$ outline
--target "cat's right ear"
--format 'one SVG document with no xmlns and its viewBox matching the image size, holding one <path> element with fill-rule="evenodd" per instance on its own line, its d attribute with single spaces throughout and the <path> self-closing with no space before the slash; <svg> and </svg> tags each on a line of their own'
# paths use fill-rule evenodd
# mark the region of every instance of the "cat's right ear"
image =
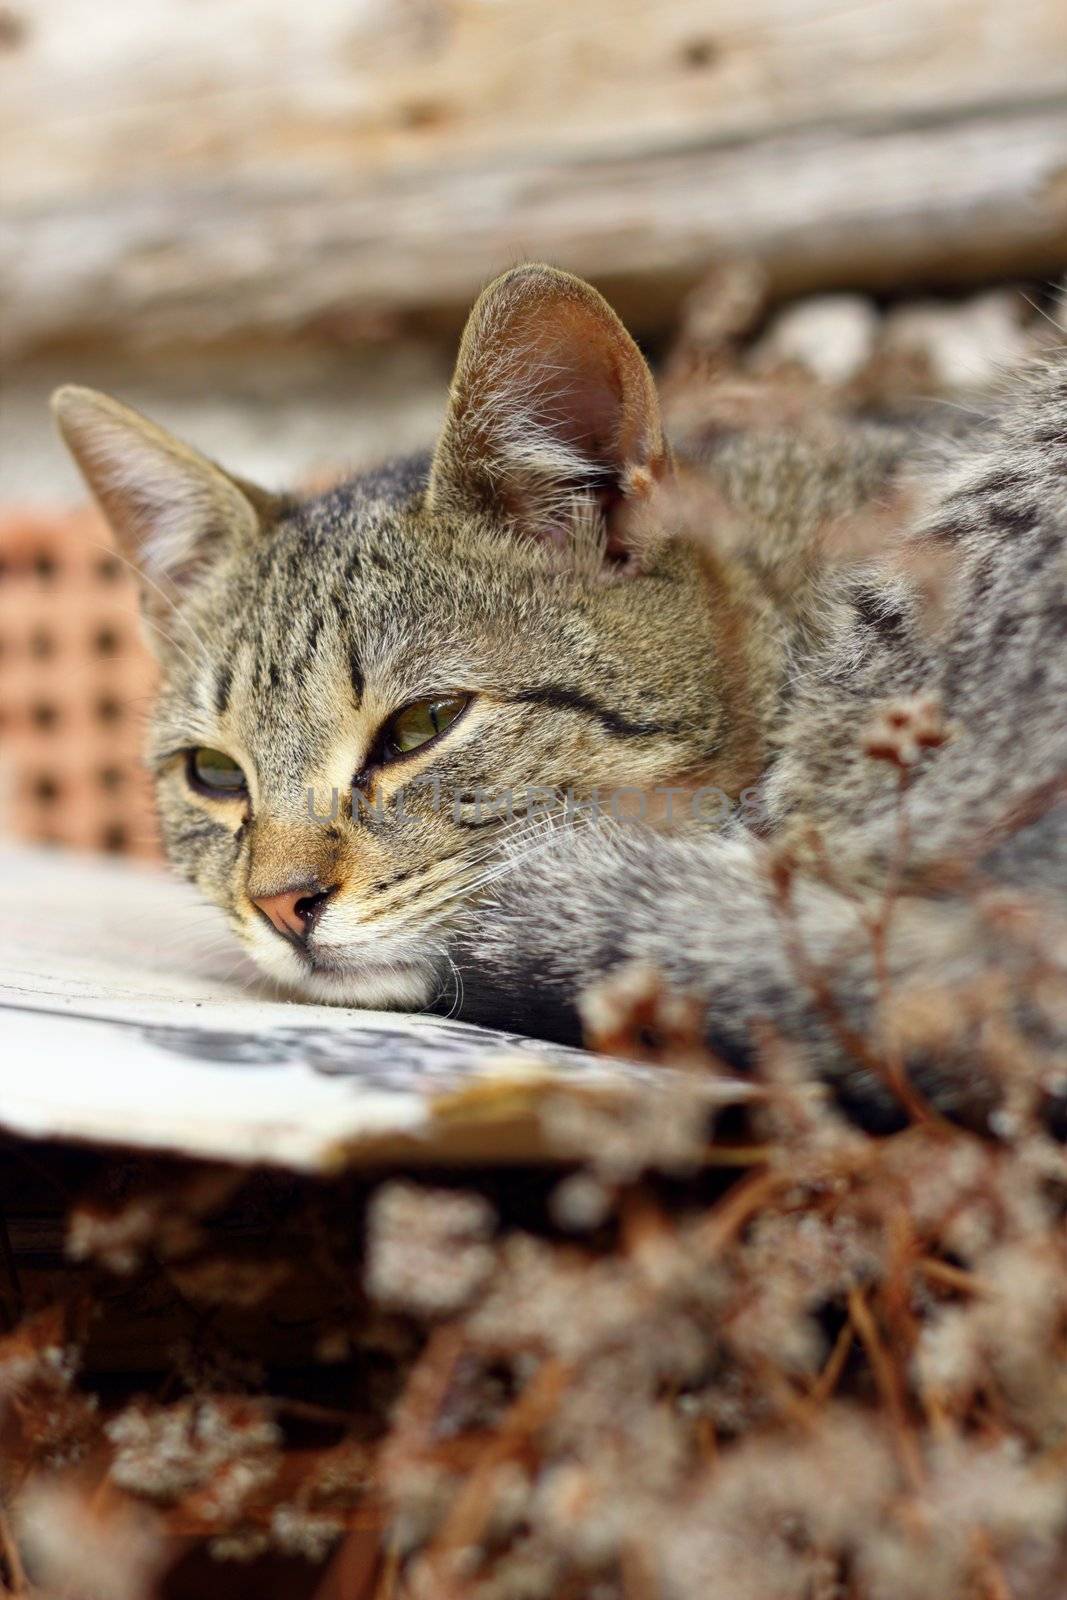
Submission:
<svg viewBox="0 0 1067 1600">
<path fill-rule="evenodd" d="M 148 601 L 152 592 L 171 599 L 228 550 L 255 537 L 277 511 L 272 497 L 231 476 L 144 416 L 108 396 L 86 388 L 65 385 L 52 396 L 52 408 L 60 432 L 87 485 L 105 515 L 123 554 L 143 576 Z"/>
<path fill-rule="evenodd" d="M 670 475 L 670 460 L 652 376 L 639 350 L 614 311 L 591 285 L 558 269 L 532 262 L 503 274 L 483 292 L 468 319 L 453 380 L 448 411 L 430 475 L 429 502 L 439 512 L 488 514 L 530 539 L 565 549 L 571 544 L 575 514 L 593 504 L 602 512 L 606 558 L 638 571 L 652 518 L 647 515 L 657 486 Z"/>
</svg>

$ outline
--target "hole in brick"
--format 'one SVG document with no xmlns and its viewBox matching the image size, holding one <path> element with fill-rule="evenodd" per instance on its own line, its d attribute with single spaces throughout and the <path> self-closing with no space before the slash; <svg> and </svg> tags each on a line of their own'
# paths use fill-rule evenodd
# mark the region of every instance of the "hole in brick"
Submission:
<svg viewBox="0 0 1067 1600">
<path fill-rule="evenodd" d="M 31 720 L 35 726 L 43 731 L 49 731 L 55 728 L 59 720 L 59 712 L 57 707 L 49 702 L 38 702 L 31 707 L 30 714 Z"/>
<path fill-rule="evenodd" d="M 40 582 L 49 583 L 55 579 L 58 569 L 58 565 L 55 559 L 48 551 L 42 550 L 35 557 L 33 563 L 33 570 Z"/>
<path fill-rule="evenodd" d="M 117 556 L 104 556 L 96 564 L 96 574 L 101 581 L 108 583 L 118 582 L 122 575 L 122 566 Z"/>
<path fill-rule="evenodd" d="M 109 792 L 113 792 L 121 786 L 123 779 L 123 771 L 119 768 L 112 765 L 99 769 L 98 780 L 101 788 Z"/>
<path fill-rule="evenodd" d="M 128 844 L 128 836 L 127 829 L 122 824 L 114 823 L 104 828 L 101 835 L 101 846 L 104 851 L 111 853 L 118 853 L 124 851 Z"/>
<path fill-rule="evenodd" d="M 97 700 L 95 709 L 98 720 L 108 724 L 117 723 L 122 717 L 122 706 L 113 696 L 102 696 Z"/>
<path fill-rule="evenodd" d="M 53 636 L 45 629 L 38 629 L 31 635 L 29 646 L 31 655 L 38 659 L 45 659 L 50 657 L 55 653 L 56 642 Z"/>
<path fill-rule="evenodd" d="M 119 647 L 119 636 L 112 627 L 104 626 L 97 630 L 93 637 L 92 646 L 94 651 L 100 655 L 111 656 L 117 652 Z"/>
<path fill-rule="evenodd" d="M 48 773 L 41 773 L 33 780 L 32 791 L 35 800 L 44 805 L 52 805 L 60 798 L 61 786 L 55 777 Z"/>
</svg>

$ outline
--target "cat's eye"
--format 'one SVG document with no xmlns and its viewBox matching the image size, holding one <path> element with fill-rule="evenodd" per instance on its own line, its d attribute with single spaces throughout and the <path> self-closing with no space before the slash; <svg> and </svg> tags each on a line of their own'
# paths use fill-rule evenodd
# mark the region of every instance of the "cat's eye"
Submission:
<svg viewBox="0 0 1067 1600">
<path fill-rule="evenodd" d="M 454 696 L 431 699 L 415 702 L 404 708 L 393 717 L 386 727 L 381 748 L 382 760 L 388 761 L 409 753 L 437 738 L 455 722 L 469 702 L 469 696 Z"/>
<path fill-rule="evenodd" d="M 190 785 L 201 792 L 220 797 L 244 795 L 246 788 L 245 774 L 239 764 L 223 752 L 209 747 L 199 747 L 188 752 L 187 769 Z"/>
</svg>

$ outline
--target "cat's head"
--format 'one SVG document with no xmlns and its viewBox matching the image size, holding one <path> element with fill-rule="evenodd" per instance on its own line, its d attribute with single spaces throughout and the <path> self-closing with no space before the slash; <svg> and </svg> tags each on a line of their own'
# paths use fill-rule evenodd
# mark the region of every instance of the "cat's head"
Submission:
<svg viewBox="0 0 1067 1600">
<path fill-rule="evenodd" d="M 653 788 L 713 767 L 724 733 L 709 602 L 696 559 L 661 526 L 659 489 L 671 472 L 652 379 L 638 350 L 600 294 L 571 276 L 538 265 L 509 272 L 481 295 L 464 336 L 442 436 L 432 460 L 394 464 L 313 498 L 271 496 L 230 475 L 120 403 L 83 389 L 61 389 L 54 404 L 63 435 L 142 583 L 145 620 L 164 675 L 149 746 L 167 854 L 223 910 L 265 971 L 312 998 L 367 1004 L 426 1005 L 448 969 L 442 951 L 466 904 L 542 828 L 537 815 L 559 796 Z"/>
</svg>

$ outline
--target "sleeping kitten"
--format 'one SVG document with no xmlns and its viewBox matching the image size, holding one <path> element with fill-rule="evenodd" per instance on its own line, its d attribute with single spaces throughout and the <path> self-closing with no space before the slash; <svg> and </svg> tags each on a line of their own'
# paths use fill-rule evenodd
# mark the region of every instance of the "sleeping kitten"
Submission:
<svg viewBox="0 0 1067 1600">
<path fill-rule="evenodd" d="M 910 781 L 911 851 L 888 957 L 896 982 L 957 978 L 982 969 L 989 937 L 967 899 L 919 882 L 948 860 L 980 862 L 987 877 L 1063 894 L 1067 865 L 1058 787 L 1066 770 L 1067 364 L 1046 371 L 931 489 L 899 539 L 905 552 L 938 552 L 952 579 L 933 619 L 907 563 L 834 572 L 819 554 L 828 524 L 877 497 L 897 472 L 898 441 L 859 426 L 836 437 L 763 435 L 723 440 L 700 469 L 672 461 L 648 367 L 616 316 L 591 286 L 545 266 L 510 271 L 482 293 L 464 335 L 442 436 L 432 459 L 396 463 L 313 498 L 275 497 L 231 476 L 118 402 L 77 387 L 56 394 L 58 425 L 125 552 L 142 573 L 145 615 L 164 676 L 149 749 L 169 858 L 217 904 L 266 973 L 309 998 L 367 1006 L 438 1007 L 564 1039 L 578 1035 L 577 999 L 588 984 L 637 957 L 705 999 L 710 1037 L 734 1061 L 743 1060 L 758 1020 L 812 1043 L 830 1066 L 842 1049 L 798 974 L 788 940 L 799 931 L 813 961 L 830 964 L 844 1011 L 862 1021 L 876 988 L 863 919 L 896 852 L 898 769 L 865 753 L 864 732 L 887 697 L 937 693 L 953 737 L 930 737 Z M 788 937 L 770 885 L 767 838 L 816 822 L 841 887 L 802 873 L 792 888 L 797 926 Z M 650 799 L 669 829 L 635 823 Z"/>
</svg>

